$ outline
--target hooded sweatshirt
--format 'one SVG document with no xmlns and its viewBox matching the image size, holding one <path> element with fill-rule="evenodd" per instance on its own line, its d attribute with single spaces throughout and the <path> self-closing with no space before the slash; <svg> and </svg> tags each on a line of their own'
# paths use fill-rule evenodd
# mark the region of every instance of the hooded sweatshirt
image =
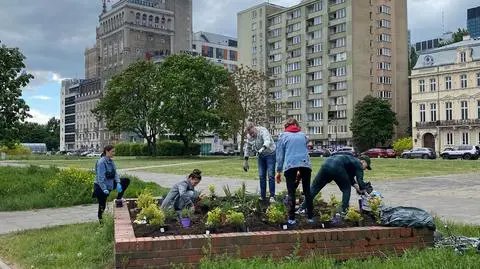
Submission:
<svg viewBox="0 0 480 269">
<path fill-rule="evenodd" d="M 298 126 L 291 125 L 286 128 L 284 133 L 281 134 L 277 142 L 276 157 L 276 162 L 277 172 L 283 172 L 293 168 L 305 167 L 311 169 L 311 164 L 309 156 L 307 147 L 308 139 Z"/>
</svg>

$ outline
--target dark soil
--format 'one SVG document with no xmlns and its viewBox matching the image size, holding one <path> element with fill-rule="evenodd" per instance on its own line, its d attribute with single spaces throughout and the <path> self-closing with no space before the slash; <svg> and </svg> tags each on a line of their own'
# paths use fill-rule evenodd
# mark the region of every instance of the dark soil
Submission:
<svg viewBox="0 0 480 269">
<path fill-rule="evenodd" d="M 198 205 L 196 211 L 191 218 L 191 224 L 189 228 L 184 228 L 179 220 L 175 219 L 166 219 L 165 226 L 142 224 L 133 223 L 137 215 L 140 211 L 137 207 L 135 201 L 129 201 L 128 206 L 134 231 L 136 237 L 155 237 L 173 235 L 182 235 L 205 234 L 207 230 L 211 233 L 225 233 L 255 231 L 279 231 L 285 228 L 286 223 L 278 224 L 271 224 L 266 221 L 266 210 L 268 206 L 268 202 L 261 202 L 257 205 L 259 210 L 253 210 L 251 206 L 246 211 L 250 211 L 245 214 L 245 227 L 234 227 L 231 225 L 223 225 L 214 229 L 209 228 L 205 225 L 209 206 Z M 325 202 L 314 206 L 314 212 L 315 224 L 308 224 L 306 215 L 296 215 L 297 223 L 293 226 L 287 226 L 288 230 L 320 229 L 325 228 L 339 228 L 365 226 L 375 226 L 377 225 L 372 215 L 367 212 L 362 213 L 363 219 L 360 223 L 353 223 L 346 221 L 335 225 L 330 222 L 321 222 L 319 218 L 320 214 L 327 214 L 332 210 Z M 217 201 L 211 204 L 212 208 L 217 204 L 222 204 L 226 198 L 218 198 Z"/>
</svg>

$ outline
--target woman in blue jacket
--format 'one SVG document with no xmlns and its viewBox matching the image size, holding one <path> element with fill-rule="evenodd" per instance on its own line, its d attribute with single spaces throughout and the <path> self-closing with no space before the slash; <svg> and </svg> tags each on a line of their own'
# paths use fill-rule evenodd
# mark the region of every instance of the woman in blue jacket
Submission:
<svg viewBox="0 0 480 269">
<path fill-rule="evenodd" d="M 308 139 L 304 133 L 301 130 L 296 119 L 290 118 L 285 125 L 285 132 L 281 134 L 277 142 L 276 161 L 277 172 L 276 177 L 277 184 L 281 182 L 281 173 L 283 170 L 286 181 L 288 194 L 289 214 L 288 224 L 292 225 L 296 223 L 295 218 L 295 203 L 296 199 L 295 194 L 297 188 L 300 181 L 302 181 L 303 191 L 305 195 L 308 218 L 308 223 L 313 223 L 313 202 L 310 194 L 311 164 L 307 147 Z"/>
<path fill-rule="evenodd" d="M 100 159 L 96 163 L 95 169 L 96 175 L 94 183 L 94 187 L 93 196 L 97 198 L 99 203 L 98 214 L 98 219 L 101 220 L 104 211 L 106 207 L 106 202 L 110 192 L 114 189 L 118 191 L 116 203 L 117 207 L 123 207 L 122 198 L 131 181 L 127 178 L 120 178 L 115 165 L 112 159 L 115 153 L 114 145 L 107 145 L 104 149 Z"/>
</svg>

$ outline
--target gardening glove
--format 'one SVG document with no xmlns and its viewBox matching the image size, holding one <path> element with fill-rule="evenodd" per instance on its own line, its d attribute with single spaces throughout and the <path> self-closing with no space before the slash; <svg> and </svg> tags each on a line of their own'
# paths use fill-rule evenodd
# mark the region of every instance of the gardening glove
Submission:
<svg viewBox="0 0 480 269">
<path fill-rule="evenodd" d="M 276 183 L 279 184 L 281 183 L 281 173 L 279 172 L 278 171 L 275 177 Z"/>
<path fill-rule="evenodd" d="M 105 195 L 109 195 L 109 191 L 106 189 L 104 190 L 103 191 Z"/>
<path fill-rule="evenodd" d="M 117 184 L 117 185 L 116 189 L 118 193 L 121 193 L 123 190 L 121 184 Z"/>
<path fill-rule="evenodd" d="M 258 150 L 258 155 L 260 155 L 266 148 L 264 145 L 262 148 Z"/>
<path fill-rule="evenodd" d="M 248 172 L 249 168 L 248 160 L 244 160 L 243 167 L 244 171 L 247 172 Z"/>
</svg>

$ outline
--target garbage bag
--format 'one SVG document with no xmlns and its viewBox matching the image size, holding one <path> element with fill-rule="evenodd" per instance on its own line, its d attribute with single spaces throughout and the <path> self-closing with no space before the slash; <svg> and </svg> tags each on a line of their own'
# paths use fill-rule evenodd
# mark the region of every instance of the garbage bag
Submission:
<svg viewBox="0 0 480 269">
<path fill-rule="evenodd" d="M 436 228 L 433 217 L 429 213 L 424 210 L 418 208 L 412 207 L 387 207 L 381 209 L 381 224 L 387 226 L 402 227 L 427 228 L 431 230 L 435 230 Z"/>
</svg>

